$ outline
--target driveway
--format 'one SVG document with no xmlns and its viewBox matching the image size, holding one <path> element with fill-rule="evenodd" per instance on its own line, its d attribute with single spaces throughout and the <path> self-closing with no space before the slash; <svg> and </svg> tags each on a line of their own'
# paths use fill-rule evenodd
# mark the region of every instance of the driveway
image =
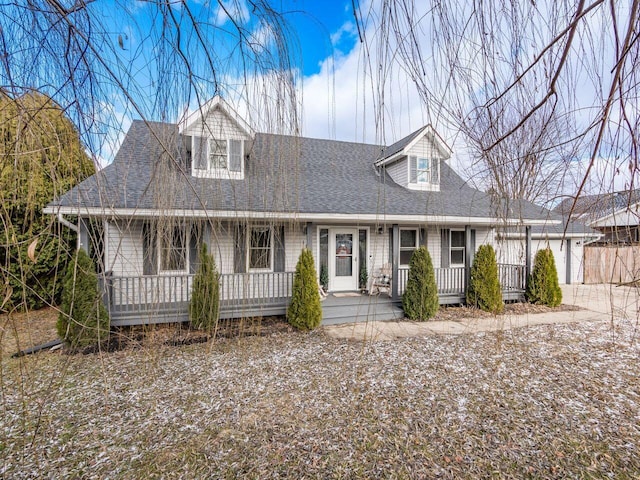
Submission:
<svg viewBox="0 0 640 480">
<path fill-rule="evenodd" d="M 457 321 L 439 321 L 423 322 L 401 321 L 371 321 L 324 327 L 324 331 L 331 337 L 357 340 L 380 341 L 440 334 L 459 334 L 484 332 L 549 324 L 562 324 L 578 322 L 610 321 L 617 319 L 633 319 L 638 317 L 640 289 L 634 287 L 607 285 L 579 285 L 562 285 L 563 304 L 579 306 L 581 310 L 519 315 L 501 315 L 497 317 L 464 319 Z"/>
</svg>

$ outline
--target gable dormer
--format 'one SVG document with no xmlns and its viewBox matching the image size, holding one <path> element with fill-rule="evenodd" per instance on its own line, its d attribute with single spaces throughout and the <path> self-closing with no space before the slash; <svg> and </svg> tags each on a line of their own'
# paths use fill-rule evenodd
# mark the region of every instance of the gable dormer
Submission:
<svg viewBox="0 0 640 480">
<path fill-rule="evenodd" d="M 427 125 L 385 149 L 382 158 L 376 162 L 376 167 L 384 167 L 395 183 L 412 190 L 435 191 L 440 191 L 440 177 L 441 163 L 449 158 L 452 152 L 431 126 Z"/>
<path fill-rule="evenodd" d="M 201 108 L 190 114 L 180 126 L 180 132 L 185 137 L 187 150 L 191 157 L 191 172 L 194 177 L 239 180 L 244 179 L 247 155 L 254 133 L 250 126 L 220 97 L 216 96 Z"/>
</svg>

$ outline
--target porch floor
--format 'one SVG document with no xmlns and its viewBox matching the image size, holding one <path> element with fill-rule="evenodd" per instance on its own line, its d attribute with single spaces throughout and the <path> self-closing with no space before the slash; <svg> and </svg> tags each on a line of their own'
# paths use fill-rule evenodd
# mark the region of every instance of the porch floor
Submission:
<svg viewBox="0 0 640 480">
<path fill-rule="evenodd" d="M 335 293 L 330 293 L 327 298 L 322 301 L 322 306 L 323 314 L 322 325 L 333 325 L 357 322 L 389 320 L 400 320 L 404 318 L 404 313 L 402 309 L 394 304 L 392 300 L 388 295 L 384 294 L 370 296 L 366 294 L 362 294 L 355 292 L 339 292 Z"/>
</svg>

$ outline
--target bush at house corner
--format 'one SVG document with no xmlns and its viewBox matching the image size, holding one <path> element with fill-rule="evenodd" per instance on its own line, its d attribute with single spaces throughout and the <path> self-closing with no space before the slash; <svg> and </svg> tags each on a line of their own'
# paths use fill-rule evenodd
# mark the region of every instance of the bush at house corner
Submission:
<svg viewBox="0 0 640 480">
<path fill-rule="evenodd" d="M 79 349 L 98 344 L 103 341 L 108 339 L 109 333 L 109 316 L 98 291 L 97 275 L 92 261 L 84 250 L 78 250 L 68 265 L 63 284 L 61 311 L 56 325 L 58 334 L 68 346 L 74 349 Z"/>
<path fill-rule="evenodd" d="M 426 247 L 422 246 L 415 250 L 410 260 L 409 267 L 408 278 L 405 292 L 402 299 L 403 308 L 406 316 L 412 320 L 427 320 L 432 317 L 437 313 L 439 306 L 439 302 L 435 277 L 435 273 L 430 255 Z"/>
<path fill-rule="evenodd" d="M 504 303 L 502 297 L 502 293 L 498 275 L 498 268 L 495 251 L 491 245 L 481 245 L 478 249 L 475 255 L 470 274 L 470 284 L 467 293 L 467 304 L 495 314 L 501 313 L 504 309 Z"/>
<path fill-rule="evenodd" d="M 322 318 L 322 311 L 318 287 L 318 281 L 315 268 L 313 256 L 310 250 L 305 248 L 301 253 L 297 263 L 294 278 L 291 302 L 287 310 L 286 316 L 289 323 L 296 328 L 303 330 L 311 330 L 316 328 L 320 325 Z"/>
</svg>

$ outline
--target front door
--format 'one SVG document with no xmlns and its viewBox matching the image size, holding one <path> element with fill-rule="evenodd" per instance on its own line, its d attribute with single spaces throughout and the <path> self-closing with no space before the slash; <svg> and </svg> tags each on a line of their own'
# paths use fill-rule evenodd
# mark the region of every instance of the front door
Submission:
<svg viewBox="0 0 640 480">
<path fill-rule="evenodd" d="M 337 291 L 356 290 L 358 286 L 358 231 L 350 229 L 331 229 L 329 250 L 330 252 L 330 267 L 329 271 L 330 277 L 330 290 Z"/>
</svg>

